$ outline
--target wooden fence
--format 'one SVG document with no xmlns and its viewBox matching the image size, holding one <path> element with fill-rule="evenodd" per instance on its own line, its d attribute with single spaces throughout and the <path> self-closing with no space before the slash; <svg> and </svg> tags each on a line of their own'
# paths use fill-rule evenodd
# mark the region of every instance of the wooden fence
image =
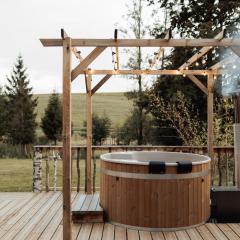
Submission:
<svg viewBox="0 0 240 240">
<path fill-rule="evenodd" d="M 62 189 L 62 182 L 61 184 L 62 176 L 62 146 L 45 146 L 34 146 L 34 151 L 35 153 L 33 163 L 33 190 L 34 192 L 54 190 L 55 191 Z M 118 146 L 112 145 L 110 146 L 92 146 L 93 166 L 93 186 L 92 184 L 93 191 L 99 190 L 99 156 L 103 153 L 118 151 L 160 151 L 183 152 L 202 154 L 207 155 L 207 147 L 195 146 Z M 234 147 L 230 146 L 228 147 L 214 147 L 214 185 L 221 186 L 235 186 L 234 153 Z M 72 146 L 72 158 L 73 162 L 72 175 L 73 184 L 72 190 L 80 191 L 81 190 L 86 190 L 86 146 Z"/>
</svg>

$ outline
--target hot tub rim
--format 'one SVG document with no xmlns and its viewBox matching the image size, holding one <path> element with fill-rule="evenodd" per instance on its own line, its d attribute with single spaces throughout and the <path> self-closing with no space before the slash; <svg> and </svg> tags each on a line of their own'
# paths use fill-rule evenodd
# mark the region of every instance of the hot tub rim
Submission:
<svg viewBox="0 0 240 240">
<path fill-rule="evenodd" d="M 149 162 L 151 161 L 146 162 L 133 159 L 116 159 L 106 158 L 108 155 L 116 153 L 117 154 L 122 154 L 127 155 L 125 154 L 140 153 L 165 153 L 163 154 L 169 153 L 178 154 L 189 155 L 187 156 L 192 155 L 193 157 L 196 156 L 205 158 L 205 160 L 200 161 L 192 162 L 192 165 L 198 165 L 205 164 L 211 162 L 211 158 L 209 156 L 198 154 L 192 153 L 178 152 L 160 151 L 129 151 L 125 152 L 114 152 L 102 154 L 100 156 L 101 161 L 109 162 L 114 163 L 126 164 L 135 165 L 149 165 Z M 177 162 L 173 162 L 173 163 L 166 162 L 166 166 L 177 166 Z"/>
</svg>

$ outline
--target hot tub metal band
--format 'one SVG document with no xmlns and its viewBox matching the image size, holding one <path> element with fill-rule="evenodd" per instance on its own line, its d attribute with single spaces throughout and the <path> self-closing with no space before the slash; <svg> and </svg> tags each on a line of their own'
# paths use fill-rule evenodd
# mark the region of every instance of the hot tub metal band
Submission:
<svg viewBox="0 0 240 240">
<path fill-rule="evenodd" d="M 167 180 L 182 179 L 186 179 L 202 177 L 207 176 L 210 174 L 210 169 L 205 170 L 200 172 L 189 173 L 185 174 L 153 174 L 137 173 L 123 172 L 106 169 L 101 168 L 101 172 L 104 174 L 115 177 L 129 178 L 138 179 L 163 179 Z"/>
</svg>

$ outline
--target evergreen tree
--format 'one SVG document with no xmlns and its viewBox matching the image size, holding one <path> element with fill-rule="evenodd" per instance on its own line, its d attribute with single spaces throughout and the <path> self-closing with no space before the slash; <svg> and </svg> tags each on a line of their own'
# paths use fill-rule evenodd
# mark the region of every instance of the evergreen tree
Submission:
<svg viewBox="0 0 240 240">
<path fill-rule="evenodd" d="M 62 129 L 62 105 L 58 94 L 54 92 L 50 97 L 49 99 L 47 108 L 45 110 L 45 115 L 42 117 L 41 122 L 41 127 L 44 133 L 47 137 L 50 140 L 54 141 L 55 146 L 56 144 L 58 142 L 56 141 L 61 139 Z"/>
<path fill-rule="evenodd" d="M 6 97 L 2 91 L 2 89 L 0 86 L 0 138 L 1 140 L 6 133 L 7 128 L 6 125 L 7 121 L 6 120 L 7 114 L 7 110 L 6 103 L 7 105 Z"/>
<path fill-rule="evenodd" d="M 92 117 L 93 132 L 92 137 L 93 145 L 101 145 L 104 139 L 105 140 L 110 134 L 111 121 L 109 118 L 105 113 L 103 116 L 98 116 L 98 115 L 94 113 Z M 85 120 L 84 122 L 84 127 L 82 130 L 81 136 L 86 137 L 86 128 L 87 124 Z"/>
<path fill-rule="evenodd" d="M 7 129 L 8 139 L 10 143 L 15 144 L 20 144 L 24 149 L 27 155 L 26 148 L 27 144 L 32 144 L 35 140 L 35 133 L 37 125 L 36 120 L 36 114 L 35 109 L 37 105 L 37 98 L 34 98 L 32 94 L 32 89 L 29 85 L 29 80 L 25 70 L 27 70 L 24 66 L 23 57 L 19 55 L 10 77 L 7 77 L 8 84 L 6 85 L 7 105 L 7 112 L 8 110 L 7 119 Z"/>
</svg>

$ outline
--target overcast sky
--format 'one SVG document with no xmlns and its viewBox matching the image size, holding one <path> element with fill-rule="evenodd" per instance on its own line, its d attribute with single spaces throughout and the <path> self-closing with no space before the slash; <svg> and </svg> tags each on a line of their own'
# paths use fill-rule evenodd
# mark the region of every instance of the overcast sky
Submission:
<svg viewBox="0 0 240 240">
<path fill-rule="evenodd" d="M 35 93 L 48 93 L 54 90 L 61 92 L 62 84 L 62 48 L 44 48 L 40 43 L 39 38 L 60 38 L 60 29 L 64 28 L 69 35 L 74 38 L 113 38 L 115 23 L 124 23 L 122 17 L 126 12 L 126 4 L 129 0 L 58 0 L 5 0 L 0 2 L 0 27 L 1 31 L 0 58 L 0 85 L 3 86 L 6 82 L 6 75 L 10 74 L 14 63 L 18 54 L 21 53 L 24 59 L 25 65 L 28 69 L 31 84 Z M 126 91 L 132 89 L 135 85 L 132 80 L 122 78 L 112 77 L 101 89 L 101 91 L 107 92 L 118 91 Z M 93 66 L 92 68 L 99 68 L 112 69 L 111 58 L 111 50 L 107 49 Z M 83 92 L 85 89 L 83 78 L 79 77 L 73 84 L 73 92 Z M 121 63 L 123 64 L 127 61 L 122 56 Z M 83 56 L 89 52 L 82 50 Z M 94 84 L 99 80 L 95 77 Z"/>
</svg>

